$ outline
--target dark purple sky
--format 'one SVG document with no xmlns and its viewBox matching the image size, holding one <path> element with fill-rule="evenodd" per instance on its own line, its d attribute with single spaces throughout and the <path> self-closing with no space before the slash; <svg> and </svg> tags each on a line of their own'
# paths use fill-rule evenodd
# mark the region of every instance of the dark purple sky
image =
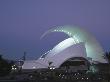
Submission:
<svg viewBox="0 0 110 82">
<path fill-rule="evenodd" d="M 0 53 L 3 54 L 4 57 L 11 59 L 18 59 L 21 57 L 22 57 L 24 51 L 28 52 L 27 53 L 27 58 L 30 59 L 35 59 L 39 57 L 42 53 L 50 49 L 59 42 L 63 40 L 63 39 L 67 37 L 65 34 L 61 33 L 54 33 L 40 40 L 40 36 L 46 31 L 54 26 L 65 25 L 76 25 L 86 29 L 92 33 L 96 37 L 103 47 L 105 51 L 106 51 L 110 50 L 110 44 L 109 46 L 110 40 L 110 0 L 0 0 Z"/>
</svg>

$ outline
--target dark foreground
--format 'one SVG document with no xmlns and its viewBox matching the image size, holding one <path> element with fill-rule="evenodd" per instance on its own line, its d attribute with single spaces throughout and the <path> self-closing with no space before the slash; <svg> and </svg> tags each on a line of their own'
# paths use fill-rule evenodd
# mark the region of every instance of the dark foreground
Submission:
<svg viewBox="0 0 110 82">
<path fill-rule="evenodd" d="M 94 81 L 83 81 L 79 80 L 77 81 L 65 80 L 44 80 L 46 81 L 40 80 L 41 81 L 33 80 L 27 80 L 29 81 L 23 80 L 24 81 L 16 80 L 0 80 L 0 82 L 110 82 L 110 81 L 96 81 L 98 80 Z"/>
<path fill-rule="evenodd" d="M 71 73 L 59 71 L 60 72 L 56 71 L 58 72 L 54 71 L 47 71 L 43 72 L 45 71 L 41 72 L 42 71 L 38 72 L 24 73 L 19 73 L 11 74 L 8 76 L 4 77 L 0 77 L 0 82 L 110 82 L 110 74 L 108 73 L 93 73 L 79 72 L 71 72 Z"/>
</svg>

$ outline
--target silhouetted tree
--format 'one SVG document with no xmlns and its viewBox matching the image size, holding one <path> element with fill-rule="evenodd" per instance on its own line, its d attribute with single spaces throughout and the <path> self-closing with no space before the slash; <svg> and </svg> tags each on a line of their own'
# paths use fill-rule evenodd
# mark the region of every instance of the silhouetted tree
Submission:
<svg viewBox="0 0 110 82">
<path fill-rule="evenodd" d="M 3 60 L 2 55 L 0 55 L 0 76 L 4 76 L 9 74 L 11 71 L 11 67 L 13 63 L 11 61 L 10 63 L 4 59 Z"/>
</svg>

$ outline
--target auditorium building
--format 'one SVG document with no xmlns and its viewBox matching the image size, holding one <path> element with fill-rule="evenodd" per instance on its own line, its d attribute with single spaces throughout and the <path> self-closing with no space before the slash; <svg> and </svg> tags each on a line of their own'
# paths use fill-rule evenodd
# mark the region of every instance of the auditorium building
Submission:
<svg viewBox="0 0 110 82">
<path fill-rule="evenodd" d="M 24 61 L 24 65 L 23 63 L 22 68 L 24 70 L 29 70 L 46 69 L 69 69 L 70 71 L 87 70 L 89 69 L 92 64 L 103 63 L 107 63 L 107 61 L 102 52 L 103 52 L 100 48 L 98 44 L 97 45 L 93 37 L 91 40 L 91 36 L 88 35 L 90 34 L 83 32 L 81 29 L 77 28 L 79 29 L 74 28 L 76 29 L 69 27 L 70 28 L 64 26 L 63 28 L 61 27 L 60 29 L 60 27 L 56 29 L 49 30 L 50 33 L 50 31 L 55 32 L 61 32 L 65 33 L 69 35 L 71 35 L 70 37 L 64 40 L 59 43 L 54 47 L 53 48 L 42 55 L 36 60 L 28 60 Z M 72 32 L 74 31 L 77 32 L 77 35 L 75 35 L 74 33 L 72 37 Z M 74 35 L 76 37 L 73 37 Z M 79 36 L 78 34 L 79 31 Z M 80 37 L 81 35 L 81 39 Z M 100 54 L 99 52 L 100 50 Z"/>
</svg>

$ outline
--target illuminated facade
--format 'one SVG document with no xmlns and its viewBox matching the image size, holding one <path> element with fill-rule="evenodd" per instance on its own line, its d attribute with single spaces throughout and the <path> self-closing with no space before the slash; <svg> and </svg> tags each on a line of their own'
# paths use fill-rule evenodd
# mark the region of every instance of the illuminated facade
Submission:
<svg viewBox="0 0 110 82">
<path fill-rule="evenodd" d="M 91 64 L 92 63 L 97 63 L 95 62 L 102 63 L 107 63 L 107 61 L 105 57 L 104 58 L 104 54 L 103 50 L 97 41 L 92 35 L 87 32 L 83 30 L 78 28 L 74 28 L 70 26 L 62 26 L 64 27 L 60 27 L 53 29 L 50 30 L 45 33 L 44 34 L 41 38 L 45 36 L 47 34 L 53 32 L 62 32 L 68 35 L 69 37 L 70 38 L 66 39 L 58 44 L 52 49 L 47 52 L 40 57 L 39 59 L 30 61 L 25 61 L 22 67 L 22 69 L 35 69 L 48 68 L 52 67 L 55 68 L 59 68 L 67 61 L 71 60 L 73 63 L 74 59 L 76 61 L 83 61 L 87 62 Z"/>
<path fill-rule="evenodd" d="M 93 36 L 88 32 L 85 30 L 78 27 L 72 26 L 60 26 L 49 30 L 43 34 L 41 38 L 45 37 L 44 36 L 53 32 L 59 32 L 67 34 L 69 37 L 73 38 L 75 43 L 84 42 L 85 43 L 86 53 L 87 53 L 87 57 L 92 58 L 92 60 L 98 62 L 103 63 L 107 63 L 107 61 L 105 57 L 104 52 L 98 41 L 96 40 L 94 36 Z"/>
<path fill-rule="evenodd" d="M 26 61 L 25 62 L 23 66 L 23 69 L 33 69 L 48 68 L 49 66 L 51 67 L 58 68 L 66 61 L 71 58 L 80 57 L 78 58 L 83 57 L 81 58 L 87 59 L 87 57 L 86 50 L 84 45 L 85 45 L 83 42 L 75 44 L 76 43 L 74 43 L 72 38 L 69 38 L 61 42 L 57 45 L 49 52 L 48 53 L 41 56 L 38 60 Z M 48 64 L 51 62 L 51 65 Z M 68 42 L 69 40 L 69 44 Z"/>
</svg>

